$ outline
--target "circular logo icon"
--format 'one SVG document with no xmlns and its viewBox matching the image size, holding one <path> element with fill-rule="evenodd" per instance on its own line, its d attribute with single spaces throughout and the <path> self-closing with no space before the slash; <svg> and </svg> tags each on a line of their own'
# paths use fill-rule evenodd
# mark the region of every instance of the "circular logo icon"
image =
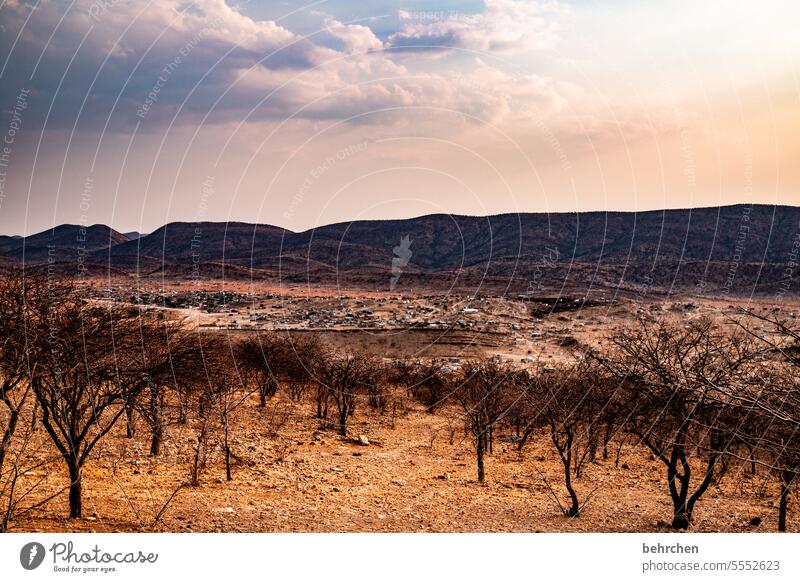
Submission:
<svg viewBox="0 0 800 582">
<path fill-rule="evenodd" d="M 23 568 L 27 570 L 33 570 L 40 566 L 45 557 L 45 549 L 43 545 L 37 542 L 30 542 L 23 546 L 20 552 L 20 562 Z"/>
</svg>

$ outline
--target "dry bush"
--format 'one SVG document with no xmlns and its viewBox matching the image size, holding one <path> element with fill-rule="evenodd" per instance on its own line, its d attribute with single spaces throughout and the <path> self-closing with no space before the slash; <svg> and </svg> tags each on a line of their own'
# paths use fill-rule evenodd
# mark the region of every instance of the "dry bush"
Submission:
<svg viewBox="0 0 800 582">
<path fill-rule="evenodd" d="M 205 401 L 210 408 L 210 412 L 215 415 L 220 424 L 221 444 L 224 456 L 226 480 L 230 482 L 233 478 L 232 471 L 232 462 L 231 434 L 234 426 L 233 417 L 249 399 L 254 393 L 252 385 L 244 381 L 233 355 L 230 350 L 236 349 L 220 338 L 208 339 L 204 349 L 204 358 L 206 362 L 206 383 L 204 389 Z"/>
<path fill-rule="evenodd" d="M 480 483 L 485 482 L 485 453 L 492 453 L 494 429 L 496 425 L 512 408 L 515 400 L 521 392 L 519 372 L 512 366 L 500 363 L 493 359 L 479 361 L 472 361 L 465 363 L 460 372 L 453 380 L 456 384 L 452 389 L 452 397 L 460 406 L 465 432 L 472 437 L 476 455 L 477 477 Z"/>
<path fill-rule="evenodd" d="M 276 334 L 268 332 L 259 332 L 258 334 L 239 342 L 234 349 L 234 354 L 238 367 L 246 381 L 253 383 L 259 395 L 259 406 L 265 407 L 268 399 L 276 394 L 278 387 L 278 372 L 285 367 L 287 355 L 284 343 Z"/>
<path fill-rule="evenodd" d="M 597 367 L 586 361 L 578 361 L 550 369 L 539 368 L 533 372 L 526 386 L 521 404 L 526 411 L 525 441 L 536 428 L 546 430 L 561 462 L 564 486 L 569 496 L 569 504 L 562 503 L 560 497 L 545 480 L 551 495 L 565 516 L 576 517 L 580 515 L 581 505 L 574 481 L 580 478 L 587 462 L 593 461 L 605 410 L 607 394 L 603 389 L 605 384 Z"/>
<path fill-rule="evenodd" d="M 28 319 L 31 327 L 41 330 L 31 354 L 37 363 L 29 378 L 41 410 L 41 421 L 67 466 L 70 478 L 69 501 L 71 518 L 82 517 L 82 472 L 91 452 L 124 413 L 126 405 L 147 387 L 150 370 L 138 356 L 142 346 L 141 338 L 150 335 L 141 329 L 149 324 L 125 310 L 96 306 L 83 301 L 72 289 L 50 289 L 49 301 L 42 305 L 40 311 Z"/>
<path fill-rule="evenodd" d="M 444 365 L 441 361 L 430 359 L 432 360 L 398 360 L 387 366 L 386 375 L 390 382 L 397 386 L 403 388 L 424 405 L 429 412 L 434 412 L 436 408 L 444 404 L 449 396 L 449 391 L 452 384 Z"/>
<path fill-rule="evenodd" d="M 763 345 L 768 352 L 768 357 L 749 381 L 735 391 L 731 391 L 726 395 L 749 419 L 739 427 L 739 437 L 748 446 L 750 462 L 764 465 L 779 482 L 778 517 L 778 531 L 785 531 L 790 494 L 800 481 L 800 390 L 800 332 L 795 322 L 785 317 L 779 312 L 764 314 L 745 312 L 747 320 L 737 322 L 744 331 Z M 767 323 L 770 333 L 759 332 L 758 323 Z"/>
<path fill-rule="evenodd" d="M 370 388 L 380 381 L 378 377 L 380 368 L 376 358 L 365 354 L 331 351 L 328 355 L 320 359 L 315 366 L 314 375 L 319 385 L 318 391 L 324 392 L 329 400 L 335 404 L 338 414 L 338 431 L 341 436 L 347 436 L 347 425 L 349 417 L 354 414 L 358 400 L 368 394 Z"/>
<path fill-rule="evenodd" d="M 294 408 L 292 404 L 281 399 L 274 399 L 271 403 L 266 406 L 261 415 L 267 430 L 267 436 L 272 439 L 278 438 L 282 430 L 293 416 Z"/>
<path fill-rule="evenodd" d="M 682 325 L 660 320 L 654 323 L 641 321 L 638 328 L 623 331 L 612 336 L 613 351 L 606 357 L 599 357 L 600 362 L 619 384 L 618 397 L 615 404 L 624 410 L 626 429 L 637 437 L 667 469 L 667 485 L 673 505 L 672 525 L 676 529 L 686 529 L 691 522 L 695 505 L 711 484 L 723 458 L 738 441 L 736 436 L 741 422 L 740 413 L 727 395 L 745 384 L 761 353 L 745 336 L 733 334 L 707 319 L 698 319 Z"/>
<path fill-rule="evenodd" d="M 4 466 L 0 470 L 0 534 L 13 528 L 14 522 L 42 508 L 66 491 L 67 487 L 53 489 L 50 485 L 50 465 L 58 460 L 49 446 L 48 437 L 38 430 L 37 411 L 33 402 L 29 402 L 21 411 L 20 421 L 12 439 L 6 445 Z M 0 412 L 0 422 L 8 422 L 6 418 Z"/>
</svg>

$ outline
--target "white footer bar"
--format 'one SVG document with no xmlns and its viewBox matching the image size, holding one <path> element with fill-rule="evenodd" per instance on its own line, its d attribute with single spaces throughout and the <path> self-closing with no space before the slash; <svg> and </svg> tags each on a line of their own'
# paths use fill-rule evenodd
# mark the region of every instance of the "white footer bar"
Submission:
<svg viewBox="0 0 800 582">
<path fill-rule="evenodd" d="M 235 582 L 254 579 L 288 581 L 301 580 L 350 582 L 396 580 L 488 581 L 613 580 L 617 581 L 658 579 L 695 580 L 800 580 L 800 534 L 262 534 L 58 534 L 14 533 L 0 535 L 0 580 L 100 579 L 105 580 L 215 580 Z"/>
</svg>

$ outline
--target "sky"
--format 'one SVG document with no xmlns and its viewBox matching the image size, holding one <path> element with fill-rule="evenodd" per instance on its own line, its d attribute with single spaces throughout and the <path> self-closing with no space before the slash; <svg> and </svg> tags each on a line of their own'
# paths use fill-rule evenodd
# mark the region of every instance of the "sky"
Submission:
<svg viewBox="0 0 800 582">
<path fill-rule="evenodd" d="M 29 235 L 61 224 L 107 224 L 121 231 L 149 232 L 170 221 L 238 221 L 274 224 L 297 231 L 346 220 L 410 217 L 434 213 L 482 215 L 510 212 L 557 212 L 683 208 L 739 203 L 800 204 L 800 2 L 703 1 L 373 0 L 262 1 L 256 0 L 0 0 L 0 234 Z"/>
</svg>

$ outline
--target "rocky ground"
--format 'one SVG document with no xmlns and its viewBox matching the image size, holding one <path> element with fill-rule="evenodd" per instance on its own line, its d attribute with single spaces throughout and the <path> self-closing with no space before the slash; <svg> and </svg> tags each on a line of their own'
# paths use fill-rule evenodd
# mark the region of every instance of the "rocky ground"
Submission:
<svg viewBox="0 0 800 582">
<path fill-rule="evenodd" d="M 121 423 L 94 454 L 85 471 L 83 520 L 67 520 L 67 494 L 61 494 L 30 516 L 12 523 L 15 531 L 326 532 L 539 532 L 584 531 L 619 532 L 664 530 L 671 511 L 663 466 L 640 446 L 624 445 L 616 465 L 617 444 L 611 447 L 610 458 L 590 465 L 576 487 L 586 503 L 580 518 L 563 518 L 550 490 L 565 499 L 557 457 L 545 434 L 528 445 L 520 456 L 515 444 L 500 438 L 487 462 L 487 484 L 476 482 L 474 457 L 455 409 L 430 414 L 412 402 L 398 415 L 376 413 L 362 405 L 355 413 L 348 440 L 321 428 L 310 403 L 294 404 L 281 395 L 264 410 L 249 402 L 237 412 L 233 430 L 233 481 L 227 482 L 219 448 L 211 454 L 198 487 L 186 486 L 194 453 L 195 426 L 172 426 L 160 457 L 148 457 L 147 429 L 142 422 L 134 439 L 126 439 Z M 720 485 L 713 485 L 698 504 L 693 531 L 775 531 L 777 518 L 775 481 L 765 474 L 749 475 L 744 467 L 732 467 Z M 67 484 L 66 472 L 57 459 L 34 475 L 44 480 L 36 495 L 57 491 Z M 800 531 L 800 516 L 792 514 L 789 531 Z M 764 520 L 760 526 L 749 525 L 753 518 Z"/>
</svg>

